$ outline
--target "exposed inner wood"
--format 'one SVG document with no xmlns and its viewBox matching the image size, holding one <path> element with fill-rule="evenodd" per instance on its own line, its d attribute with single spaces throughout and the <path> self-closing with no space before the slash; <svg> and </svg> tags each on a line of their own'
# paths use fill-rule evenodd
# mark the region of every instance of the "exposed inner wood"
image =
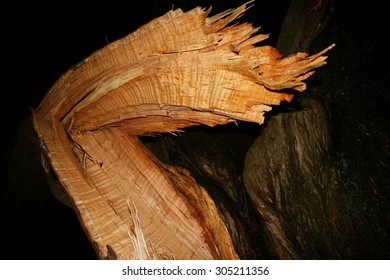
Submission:
<svg viewBox="0 0 390 280">
<path fill-rule="evenodd" d="M 315 69 L 327 63 L 324 55 L 333 45 L 314 55 L 299 53 L 283 58 L 277 50 L 269 46 L 256 46 L 268 35 L 258 34 L 259 29 L 247 23 L 228 25 L 246 10 L 253 0 L 239 7 L 207 18 L 209 12 L 198 7 L 185 13 L 179 9 L 173 10 L 141 27 L 127 36 L 97 51 L 60 77 L 47 93 L 38 107 L 33 111 L 34 125 L 42 144 L 44 154 L 71 200 L 82 224 L 100 259 L 238 259 L 238 255 L 224 223 L 213 201 L 203 187 L 197 184 L 186 169 L 161 164 L 139 141 L 138 136 L 180 131 L 184 127 L 202 124 L 213 126 L 240 120 L 263 123 L 264 113 L 284 100 L 289 101 L 293 98 L 292 90 L 303 91 L 306 87 L 304 80 L 314 73 Z"/>
</svg>

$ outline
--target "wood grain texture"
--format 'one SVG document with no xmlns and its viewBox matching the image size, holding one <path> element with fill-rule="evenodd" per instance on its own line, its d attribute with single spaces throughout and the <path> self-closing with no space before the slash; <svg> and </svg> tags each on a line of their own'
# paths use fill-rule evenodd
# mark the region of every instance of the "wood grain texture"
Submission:
<svg viewBox="0 0 390 280">
<path fill-rule="evenodd" d="M 47 93 L 38 107 L 33 112 L 35 129 L 45 148 L 46 157 L 72 202 L 79 219 L 99 257 L 103 259 L 239 259 L 226 227 L 214 203 L 204 188 L 197 184 L 186 169 L 170 167 L 159 162 L 138 140 L 138 136 L 180 131 L 183 127 L 202 124 L 213 126 L 240 120 L 260 123 L 264 121 L 264 113 L 284 100 L 290 101 L 293 96 L 291 90 L 302 91 L 306 88 L 304 80 L 313 74 L 313 70 L 327 63 L 324 55 L 333 45 L 312 56 L 300 52 L 283 59 L 277 50 L 269 46 L 254 46 L 268 37 L 258 33 L 259 29 L 247 23 L 228 25 L 248 8 L 250 1 L 240 7 L 209 17 L 208 12 L 198 7 L 185 13 L 179 9 L 173 10 L 141 27 L 127 36 L 95 52 L 60 77 Z"/>
</svg>

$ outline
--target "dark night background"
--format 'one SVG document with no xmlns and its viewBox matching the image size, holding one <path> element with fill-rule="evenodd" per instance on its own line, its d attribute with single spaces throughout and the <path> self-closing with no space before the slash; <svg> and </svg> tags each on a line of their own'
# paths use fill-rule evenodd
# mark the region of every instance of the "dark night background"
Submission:
<svg viewBox="0 0 390 280">
<path fill-rule="evenodd" d="M 173 7 L 187 10 L 196 6 L 207 7 L 213 4 L 213 13 L 236 7 L 247 1 L 196 1 L 162 0 L 148 1 L 144 0 L 139 3 L 132 1 L 91 2 L 91 6 L 70 1 L 39 3 L 34 1 L 26 3 L 15 2 L 2 9 L 1 30 L 2 54 L 2 102 L 1 119 L 3 124 L 2 131 L 0 198 L 0 233 L 2 244 L 0 259 L 97 259 L 73 211 L 56 200 L 50 193 L 38 161 L 30 160 L 37 156 L 38 151 L 30 148 L 20 148 L 20 141 L 25 141 L 35 146 L 34 140 L 20 136 L 30 129 L 23 120 L 30 115 L 30 108 L 35 108 L 47 90 L 67 69 L 103 46 L 132 32 L 139 26 L 164 13 Z M 385 1 L 369 1 L 363 2 L 335 0 L 335 10 L 329 25 L 338 26 L 341 33 L 344 27 L 353 26 L 362 32 L 355 44 L 361 44 L 362 54 L 358 59 L 366 61 L 371 68 L 368 75 L 379 75 L 384 78 L 389 74 L 388 41 L 388 10 L 384 6 Z M 248 21 L 262 27 L 262 33 L 271 33 L 271 37 L 265 44 L 274 45 L 289 2 L 285 0 L 257 0 L 254 7 L 247 11 L 240 21 Z M 378 97 L 378 92 L 373 92 L 372 96 L 380 106 L 379 110 L 387 111 L 389 91 L 386 96 Z M 383 78 L 388 83 L 378 86 L 384 89 L 389 89 L 389 79 Z M 387 114 L 383 112 L 381 122 L 388 123 Z M 328 63 L 332 63 L 330 51 Z M 32 165 L 25 167 L 29 159 Z M 332 38 L 327 38 L 327 42 L 333 42 Z M 336 48 L 343 48 L 337 44 Z"/>
</svg>

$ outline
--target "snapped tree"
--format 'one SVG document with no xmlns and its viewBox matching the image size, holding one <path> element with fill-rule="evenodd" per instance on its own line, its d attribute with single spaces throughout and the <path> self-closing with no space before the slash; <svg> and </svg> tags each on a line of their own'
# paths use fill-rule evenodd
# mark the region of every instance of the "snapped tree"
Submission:
<svg viewBox="0 0 390 280">
<path fill-rule="evenodd" d="M 236 259 L 251 256 L 239 241 L 242 228 L 239 221 L 232 221 L 205 189 L 185 168 L 160 162 L 140 141 L 141 136 L 155 136 L 165 133 L 178 134 L 186 127 L 200 125 L 214 126 L 239 121 L 263 123 L 265 112 L 284 101 L 291 101 L 295 93 L 306 90 L 305 80 L 313 74 L 315 69 L 326 64 L 326 53 L 333 45 L 313 55 L 297 53 L 284 57 L 274 47 L 258 44 L 269 37 L 248 23 L 230 24 L 246 11 L 252 0 L 242 6 L 208 17 L 210 11 L 198 7 L 186 12 L 176 8 L 144 25 L 134 32 L 98 50 L 61 76 L 49 90 L 33 113 L 34 126 L 41 143 L 43 163 L 47 170 L 52 169 L 62 189 L 64 190 L 99 258 L 104 259 Z M 265 221 L 276 241 L 279 257 L 297 257 L 298 255 L 280 234 L 273 216 L 267 211 Z M 250 186 L 248 192 L 261 214 L 263 205 Z"/>
</svg>

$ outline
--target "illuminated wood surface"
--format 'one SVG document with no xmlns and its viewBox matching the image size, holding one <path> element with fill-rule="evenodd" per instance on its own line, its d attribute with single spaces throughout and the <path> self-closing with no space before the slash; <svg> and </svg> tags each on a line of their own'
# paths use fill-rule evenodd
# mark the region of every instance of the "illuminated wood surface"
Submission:
<svg viewBox="0 0 390 280">
<path fill-rule="evenodd" d="M 198 7 L 185 13 L 179 9 L 170 11 L 146 24 L 127 36 L 100 49 L 61 76 L 48 92 L 33 113 L 35 128 L 40 139 L 45 164 L 50 164 L 62 186 L 70 198 L 81 223 L 100 259 L 235 259 L 239 258 L 229 233 L 213 201 L 203 187 L 197 184 L 186 169 L 166 165 L 158 161 L 140 142 L 139 136 L 178 132 L 185 127 L 203 124 L 210 126 L 242 120 L 261 124 L 264 120 L 264 113 L 284 100 L 289 101 L 293 98 L 292 90 L 303 91 L 306 87 L 304 80 L 313 74 L 313 70 L 325 64 L 326 56 L 322 55 L 333 46 L 311 56 L 301 52 L 283 59 L 275 48 L 257 44 L 268 37 L 248 23 L 229 24 L 247 10 L 249 3 L 208 18 L 209 11 Z"/>
</svg>

